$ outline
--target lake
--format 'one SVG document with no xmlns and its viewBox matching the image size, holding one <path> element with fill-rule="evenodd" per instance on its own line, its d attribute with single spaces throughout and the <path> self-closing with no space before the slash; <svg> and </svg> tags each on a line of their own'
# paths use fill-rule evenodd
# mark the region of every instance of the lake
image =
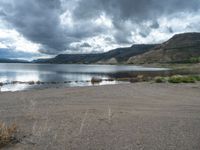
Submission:
<svg viewBox="0 0 200 150">
<path fill-rule="evenodd" d="M 18 91 L 34 89 L 54 88 L 65 87 L 88 86 L 92 85 L 90 81 L 93 77 L 105 79 L 98 85 L 112 84 L 116 84 L 120 82 L 107 79 L 113 78 L 116 75 L 121 73 L 140 72 L 156 72 L 165 71 L 169 69 L 163 68 L 150 68 L 138 66 L 124 65 L 93 65 L 71 64 L 22 64 L 2 63 L 0 66 L 0 82 L 4 84 L 1 88 L 1 91 Z"/>
</svg>

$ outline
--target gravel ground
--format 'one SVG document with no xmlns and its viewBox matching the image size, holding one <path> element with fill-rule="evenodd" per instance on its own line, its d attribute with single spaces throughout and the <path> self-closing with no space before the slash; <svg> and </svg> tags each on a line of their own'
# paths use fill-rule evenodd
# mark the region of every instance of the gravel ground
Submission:
<svg viewBox="0 0 200 150">
<path fill-rule="evenodd" d="M 128 84 L 100 86 L 76 88 L 36 90 L 10 93 L 12 92 L 0 93 L 0 120 L 7 123 L 16 123 L 19 129 L 17 137 L 20 141 L 19 143 L 5 147 L 4 149 L 29 150 L 107 150 L 183 150 L 200 150 L 200 83 L 192 84 L 166 84 L 136 83 L 134 84 Z"/>
</svg>

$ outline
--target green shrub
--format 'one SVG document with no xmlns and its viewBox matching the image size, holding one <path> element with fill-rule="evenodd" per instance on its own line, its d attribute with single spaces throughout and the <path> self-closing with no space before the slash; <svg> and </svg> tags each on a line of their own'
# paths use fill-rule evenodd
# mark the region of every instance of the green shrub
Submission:
<svg viewBox="0 0 200 150">
<path fill-rule="evenodd" d="M 196 81 L 200 81 L 200 76 L 196 75 L 197 76 L 192 76 Z"/>
<path fill-rule="evenodd" d="M 173 83 L 182 83 L 182 76 L 178 75 L 174 75 L 176 76 L 169 77 L 168 82 Z"/>
<path fill-rule="evenodd" d="M 156 77 L 155 76 L 154 81 L 157 83 L 162 83 L 166 82 L 166 78 L 164 77 L 158 77 L 160 76 Z"/>
<path fill-rule="evenodd" d="M 195 83 L 196 81 L 194 77 L 190 76 L 184 76 L 186 77 L 182 77 L 182 82 L 185 83 Z"/>
<path fill-rule="evenodd" d="M 200 57 L 191 57 L 189 61 L 191 62 L 189 63 L 199 63 L 200 61 Z"/>
<path fill-rule="evenodd" d="M 176 76 L 169 77 L 168 82 L 171 83 L 195 83 L 197 80 L 198 82 L 197 77 L 196 78 L 193 76 L 188 76 L 174 75 Z"/>
</svg>

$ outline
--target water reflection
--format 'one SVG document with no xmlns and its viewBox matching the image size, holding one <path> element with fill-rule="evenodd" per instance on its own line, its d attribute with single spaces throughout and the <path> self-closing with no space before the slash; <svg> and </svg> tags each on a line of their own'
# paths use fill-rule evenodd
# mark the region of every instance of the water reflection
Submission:
<svg viewBox="0 0 200 150">
<path fill-rule="evenodd" d="M 111 78 L 114 74 L 122 72 L 153 71 L 163 71 L 167 69 L 161 68 L 148 68 L 136 66 L 110 65 L 65 65 L 43 64 L 0 64 L 0 82 L 4 83 L 3 88 L 2 86 L 1 91 L 13 91 L 26 90 L 38 88 L 48 88 L 55 87 L 53 88 L 62 87 L 85 86 L 90 86 L 91 82 L 90 81 L 92 77 L 102 78 L 103 79 L 107 79 Z M 99 85 L 106 84 L 116 84 L 116 81 L 104 81 Z M 45 84 L 28 84 L 23 82 L 29 82 L 31 81 L 35 82 L 39 81 Z M 15 84 L 10 84 L 14 81 L 19 81 Z M 55 83 L 57 84 L 50 84 Z"/>
</svg>

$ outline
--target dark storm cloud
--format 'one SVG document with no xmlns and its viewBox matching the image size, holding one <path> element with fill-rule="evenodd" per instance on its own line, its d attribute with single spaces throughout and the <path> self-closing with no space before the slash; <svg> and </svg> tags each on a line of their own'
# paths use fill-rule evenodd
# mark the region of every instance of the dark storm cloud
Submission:
<svg viewBox="0 0 200 150">
<path fill-rule="evenodd" d="M 115 41 L 120 44 L 131 44 L 132 42 L 130 38 L 131 38 L 131 34 L 130 31 L 128 31 L 124 30 L 126 31 L 120 30 L 118 31 L 114 34 Z"/>
<path fill-rule="evenodd" d="M 5 11 L 0 10 L 0 17 L 5 17 L 7 15 L 3 12 Z"/>
<path fill-rule="evenodd" d="M 74 15 L 80 19 L 82 19 L 89 18 L 98 16 L 103 11 L 117 20 L 124 20 L 131 19 L 139 21 L 154 19 L 163 15 L 171 14 L 176 12 L 185 11 L 194 11 L 198 10 L 200 5 L 199 0 L 146 0 L 81 0 L 78 6 L 75 11 Z"/>
<path fill-rule="evenodd" d="M 65 49 L 65 43 L 66 43 L 71 40 L 67 38 L 64 34 L 63 30 L 60 26 L 60 19 L 59 21 L 60 10 L 61 6 L 59 1 L 57 0 L 20 0 L 18 1 L 12 1 L 9 6 L 7 3 L 4 8 L 6 13 L 6 20 L 13 25 L 13 27 L 25 37 L 29 40 L 33 42 L 38 43 L 42 45 L 42 49 L 41 50 L 45 49 L 47 53 L 56 53 L 57 51 L 61 51 Z"/>
<path fill-rule="evenodd" d="M 41 49 L 39 50 L 43 53 L 52 54 L 60 53 L 67 50 L 70 50 L 70 45 L 73 43 L 79 42 L 83 43 L 84 39 L 100 35 L 109 35 L 113 37 L 116 43 L 121 44 L 129 44 L 134 43 L 134 38 L 132 38 L 132 32 L 136 33 L 144 38 L 149 36 L 151 31 L 160 28 L 160 25 L 158 19 L 162 17 L 167 17 L 180 12 L 189 13 L 194 13 L 198 11 L 200 7 L 200 3 L 199 0 L 1 0 L 0 5 L 0 16 L 4 16 L 3 18 L 9 23 L 20 33 L 27 39 L 35 43 L 41 44 Z M 97 25 L 94 20 L 103 15 L 103 14 L 111 20 L 113 26 L 109 29 L 102 25 Z M 63 25 L 60 18 L 67 10 L 71 13 L 71 19 L 74 23 L 70 26 L 65 24 L 71 23 L 68 19 Z M 174 31 L 172 27 L 168 27 L 168 32 L 172 33 Z M 81 46 L 93 48 L 89 43 Z M 197 28 L 194 23 L 190 28 Z"/>
<path fill-rule="evenodd" d="M 179 12 L 186 12 L 186 13 L 199 11 L 200 7 L 200 3 L 199 0 L 98 0 L 100 1 L 94 0 L 81 0 L 79 4 L 74 13 L 74 17 L 78 19 L 82 19 L 82 20 L 94 18 L 98 16 L 103 12 L 107 14 L 112 20 L 114 26 L 117 30 L 114 36 L 117 42 L 124 43 L 129 43 L 130 30 L 135 30 L 131 27 L 124 26 L 126 20 L 138 25 L 136 28 L 143 30 L 138 33 L 143 37 L 147 37 L 151 30 L 151 29 L 156 29 L 160 26 L 157 21 L 160 17 L 172 15 Z M 141 24 L 146 21 L 150 21 L 152 25 L 146 25 L 147 29 L 140 28 L 145 26 Z M 170 30 L 171 33 L 174 30 Z"/>
</svg>

